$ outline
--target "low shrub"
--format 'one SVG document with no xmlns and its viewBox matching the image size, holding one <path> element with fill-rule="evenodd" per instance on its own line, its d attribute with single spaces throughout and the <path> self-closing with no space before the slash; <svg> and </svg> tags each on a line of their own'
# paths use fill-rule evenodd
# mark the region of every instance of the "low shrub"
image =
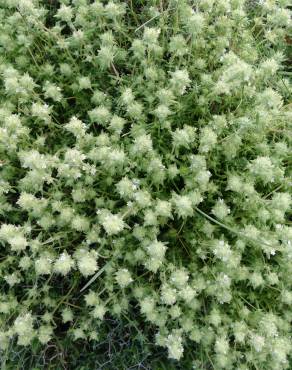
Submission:
<svg viewBox="0 0 292 370">
<path fill-rule="evenodd" d="M 147 352 L 147 366 L 159 369 L 168 362 L 168 368 L 201 369 L 291 369 L 292 269 L 291 223 L 288 218 L 291 204 L 291 168 L 289 164 L 291 137 L 291 86 L 288 55 L 291 25 L 289 1 L 204 0 L 134 1 L 45 0 L 0 0 L 0 222 L 0 282 L 0 343 L 4 368 L 17 362 L 24 350 L 30 350 L 31 360 L 39 355 L 55 357 L 61 366 L 77 369 L 104 368 L 130 368 L 130 363 L 109 361 L 104 365 L 85 365 L 105 351 L 104 338 L 117 328 L 124 341 L 133 345 L 132 362 Z M 84 347 L 88 353 L 79 362 L 63 363 L 55 353 L 57 346 L 75 354 Z M 156 353 L 151 342 L 163 348 L 163 356 L 151 363 L 151 350 Z M 38 366 L 48 369 L 49 363 L 23 360 L 23 368 Z"/>
</svg>

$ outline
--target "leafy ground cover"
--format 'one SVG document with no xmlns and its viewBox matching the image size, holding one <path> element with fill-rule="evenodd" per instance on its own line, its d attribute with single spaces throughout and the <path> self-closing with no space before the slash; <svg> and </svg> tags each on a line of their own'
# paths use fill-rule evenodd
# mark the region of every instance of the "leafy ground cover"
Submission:
<svg viewBox="0 0 292 370">
<path fill-rule="evenodd" d="M 0 0 L 0 310 L 0 341 L 2 369 L 207 369 L 270 370 L 291 369 L 292 275 L 291 184 L 291 14 L 288 1 L 204 0 L 134 1 L 45 0 Z"/>
</svg>

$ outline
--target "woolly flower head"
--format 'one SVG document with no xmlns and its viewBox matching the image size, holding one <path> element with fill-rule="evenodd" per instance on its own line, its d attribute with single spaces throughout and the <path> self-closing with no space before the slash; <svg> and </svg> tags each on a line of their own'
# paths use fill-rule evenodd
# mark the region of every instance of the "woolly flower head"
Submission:
<svg viewBox="0 0 292 370">
<path fill-rule="evenodd" d="M 200 139 L 200 143 L 199 150 L 201 153 L 207 153 L 216 145 L 217 141 L 217 134 L 209 127 L 204 127 L 201 131 Z"/>
<path fill-rule="evenodd" d="M 21 229 L 18 227 L 14 225 L 8 224 L 2 224 L 0 228 L 0 239 L 2 239 L 10 244 L 11 248 L 11 250 L 16 251 L 24 250 L 28 244 L 28 243 Z"/>
<path fill-rule="evenodd" d="M 206 163 L 206 159 L 204 155 L 192 155 L 189 157 L 190 161 L 190 169 L 195 172 L 197 172 L 201 170 L 205 170 L 207 165 Z"/>
<path fill-rule="evenodd" d="M 44 94 L 45 98 L 49 98 L 56 102 L 60 102 L 62 98 L 61 88 L 53 84 L 48 81 L 46 81 L 44 87 Z"/>
<path fill-rule="evenodd" d="M 167 284 L 163 284 L 161 287 L 161 302 L 164 304 L 169 305 L 173 305 L 176 301 L 177 297 L 177 293 L 176 289 L 172 288 L 171 286 Z"/>
<path fill-rule="evenodd" d="M 138 39 L 134 39 L 132 43 L 132 45 L 131 50 L 132 50 L 135 57 L 135 58 L 140 59 L 142 59 L 144 57 L 146 48 L 142 40 Z"/>
<path fill-rule="evenodd" d="M 161 31 L 159 28 L 151 28 L 145 27 L 144 30 L 143 39 L 146 44 L 149 45 L 156 43 L 157 43 L 159 35 Z"/>
<path fill-rule="evenodd" d="M 56 17 L 61 20 L 65 22 L 69 23 L 73 17 L 73 9 L 69 6 L 64 5 L 66 4 L 61 4 L 61 5 L 57 12 Z"/>
<path fill-rule="evenodd" d="M 251 161 L 251 162 L 248 166 L 249 171 L 254 175 L 260 179 L 265 183 L 272 182 L 274 182 L 275 178 L 274 179 L 275 168 L 270 158 L 268 157 L 261 156 Z"/>
<path fill-rule="evenodd" d="M 49 342 L 52 336 L 53 332 L 53 330 L 51 326 L 47 325 L 42 325 L 38 330 L 38 337 L 39 341 L 43 344 L 45 344 Z"/>
<path fill-rule="evenodd" d="M 143 107 L 142 103 L 138 102 L 133 102 L 133 103 L 127 106 L 127 112 L 129 116 L 133 119 L 137 120 L 141 118 L 142 116 L 143 111 Z"/>
<path fill-rule="evenodd" d="M 283 105 L 283 101 L 281 95 L 276 91 L 271 88 L 266 88 L 262 93 L 258 94 L 256 100 L 259 105 L 264 109 L 278 109 Z"/>
<path fill-rule="evenodd" d="M 274 364 L 275 363 L 281 363 L 283 367 L 284 366 L 287 366 L 288 362 L 287 356 L 288 356 L 291 351 L 291 341 L 286 339 L 287 338 L 275 338 L 273 342 L 271 352 Z"/>
<path fill-rule="evenodd" d="M 185 285 L 184 288 L 183 286 L 179 292 L 179 295 L 181 299 L 185 301 L 186 303 L 190 303 L 192 301 L 196 294 L 196 291 L 189 285 Z"/>
<path fill-rule="evenodd" d="M 226 218 L 230 212 L 230 210 L 225 203 L 223 199 L 219 199 L 216 203 L 212 210 L 212 212 L 217 218 L 222 219 Z"/>
<path fill-rule="evenodd" d="M 144 225 L 147 226 L 154 226 L 158 224 L 158 222 L 157 218 L 155 214 L 151 209 L 147 209 L 144 214 Z"/>
<path fill-rule="evenodd" d="M 99 51 L 98 52 L 98 60 L 101 67 L 102 68 L 106 68 L 110 67 L 114 60 L 115 54 L 115 50 L 113 46 L 109 45 L 105 45 L 101 46 Z"/>
<path fill-rule="evenodd" d="M 126 122 L 125 119 L 114 114 L 110 121 L 109 126 L 110 129 L 119 134 L 121 133 L 124 127 Z"/>
<path fill-rule="evenodd" d="M 18 344 L 22 345 L 26 345 L 30 344 L 30 343 L 33 338 L 35 334 L 33 327 L 34 320 L 31 314 L 32 313 L 26 313 L 26 314 L 18 316 L 15 321 L 14 324 L 14 330 L 15 332 L 18 336 Z"/>
<path fill-rule="evenodd" d="M 275 193 L 273 196 L 271 203 L 273 208 L 285 211 L 289 210 L 291 205 L 291 196 L 288 192 L 286 193 Z"/>
<path fill-rule="evenodd" d="M 17 4 L 21 13 L 32 12 L 36 11 L 35 10 L 34 2 L 31 0 L 20 0 L 16 2 L 18 3 Z M 13 5 L 13 2 L 12 3 Z"/>
<path fill-rule="evenodd" d="M 125 88 L 121 95 L 121 100 L 124 105 L 129 105 L 133 103 L 135 99 L 133 92 L 131 88 Z"/>
<path fill-rule="evenodd" d="M 19 136 L 23 134 L 27 133 L 27 128 L 25 128 L 22 124 L 21 120 L 19 116 L 15 114 L 10 114 L 4 118 L 4 122 L 5 132 L 7 129 L 8 133 L 13 134 Z"/>
<path fill-rule="evenodd" d="M 173 92 L 179 94 L 179 95 L 183 95 L 185 92 L 187 87 L 189 87 L 191 80 L 190 80 L 188 71 L 184 69 L 185 70 L 177 70 L 171 73 L 170 85 L 172 88 Z"/>
<path fill-rule="evenodd" d="M 232 282 L 230 278 L 227 274 L 225 274 L 222 272 L 221 274 L 220 272 L 216 279 L 216 283 L 217 282 L 219 287 L 225 288 L 229 288 L 231 286 L 231 282 Z"/>
<path fill-rule="evenodd" d="M 156 241 L 151 242 L 147 247 L 146 249 L 150 257 L 160 260 L 161 260 L 164 258 L 167 247 L 161 242 L 156 240 Z"/>
<path fill-rule="evenodd" d="M 116 276 L 115 277 L 117 282 L 121 288 L 124 288 L 128 286 L 133 280 L 129 271 L 125 268 L 121 269 L 120 269 L 116 272 Z"/>
<path fill-rule="evenodd" d="M 156 205 L 155 207 L 155 211 L 156 215 L 164 217 L 171 218 L 172 216 L 171 207 L 171 203 L 167 201 L 162 200 L 158 200 Z"/>
<path fill-rule="evenodd" d="M 134 194 L 134 192 L 138 189 L 139 185 L 139 181 L 131 180 L 127 177 L 123 177 L 116 185 L 117 191 L 119 194 L 121 198 L 132 198 Z"/>
<path fill-rule="evenodd" d="M 203 170 L 198 172 L 195 178 L 197 182 L 201 189 L 206 189 L 206 187 L 208 183 L 211 176 L 211 172 L 206 170 Z"/>
<path fill-rule="evenodd" d="M 253 333 L 252 333 L 250 337 L 250 342 L 252 346 L 255 350 L 257 352 L 261 352 L 263 349 L 265 345 L 265 338 L 263 336 Z"/>
<path fill-rule="evenodd" d="M 188 272 L 184 269 L 177 269 L 171 273 L 170 280 L 173 285 L 180 289 L 184 287 L 187 283 L 189 278 L 189 276 Z"/>
<path fill-rule="evenodd" d="M 229 260 L 230 260 L 231 256 L 232 256 L 232 252 L 228 243 L 223 240 L 220 240 L 215 242 L 215 246 L 213 250 L 214 255 L 219 259 L 220 259 L 225 262 Z"/>
<path fill-rule="evenodd" d="M 161 104 L 159 105 L 158 105 L 156 109 L 155 109 L 153 113 L 154 113 L 157 118 L 162 121 L 166 119 L 172 112 L 170 110 L 167 105 Z"/>
<path fill-rule="evenodd" d="M 94 318 L 101 320 L 103 320 L 105 314 L 107 310 L 104 304 L 100 303 L 98 303 L 94 308 L 92 312 L 91 313 Z"/>
<path fill-rule="evenodd" d="M 69 64 L 65 63 L 61 63 L 60 66 L 60 71 L 62 75 L 63 73 L 63 75 L 68 77 L 71 76 L 72 72 L 72 70 Z"/>
<path fill-rule="evenodd" d="M 182 195 L 174 194 L 173 197 L 173 202 L 175 209 L 175 210 L 179 217 L 186 218 L 192 216 L 193 216 L 194 211 L 192 206 L 192 202 L 188 195 Z"/>
<path fill-rule="evenodd" d="M 175 331 L 172 332 L 172 333 L 167 336 L 166 341 L 165 343 L 168 350 L 168 356 L 173 359 L 178 360 L 182 357 L 184 349 L 182 344 L 183 340 L 181 335 Z"/>
<path fill-rule="evenodd" d="M 9 286 L 11 287 L 15 285 L 20 283 L 21 280 L 18 273 L 17 272 L 13 272 L 15 273 L 9 274 L 4 276 L 4 279 Z"/>
<path fill-rule="evenodd" d="M 122 217 L 116 214 L 109 213 L 105 214 L 107 215 L 102 216 L 102 220 L 101 223 L 103 227 L 108 235 L 115 235 L 121 232 L 125 227 L 125 223 L 122 218 Z"/>
<path fill-rule="evenodd" d="M 228 184 L 227 189 L 239 193 L 242 191 L 243 186 L 243 182 L 240 176 L 239 176 L 235 174 L 231 174 L 228 178 Z"/>
<path fill-rule="evenodd" d="M 155 301 L 152 297 L 148 296 L 144 298 L 140 303 L 141 312 L 144 314 L 148 314 L 153 312 L 155 308 Z"/>
<path fill-rule="evenodd" d="M 267 59 L 260 64 L 259 73 L 261 76 L 262 74 L 264 78 L 266 74 L 267 75 L 270 76 L 275 74 L 279 68 L 279 64 L 277 60 L 273 58 L 268 58 L 270 59 Z"/>
<path fill-rule="evenodd" d="M 16 251 L 24 250 L 28 244 L 27 240 L 21 233 L 17 233 L 12 237 L 7 240 L 11 247 L 11 250 Z"/>
<path fill-rule="evenodd" d="M 64 127 L 67 131 L 71 132 L 74 136 L 78 138 L 79 137 L 84 136 L 86 128 L 86 125 L 80 120 L 75 116 L 73 116 L 70 120 Z"/>
<path fill-rule="evenodd" d="M 108 163 L 110 167 L 121 165 L 121 166 L 125 163 L 126 159 L 126 155 L 124 151 L 121 149 L 110 148 L 112 149 L 110 150 L 109 151 L 108 156 L 109 157 L 105 158 L 105 163 Z"/>
<path fill-rule="evenodd" d="M 233 63 L 226 68 L 223 73 L 219 80 L 220 83 L 223 83 L 227 85 L 228 89 L 227 93 L 231 92 L 233 90 L 237 89 L 243 82 L 247 82 L 251 79 L 252 75 L 252 70 L 251 66 L 246 63 L 238 58 L 239 57 L 236 57 Z M 220 91 L 217 92 L 220 93 Z"/>
<path fill-rule="evenodd" d="M 158 90 L 156 94 L 158 99 L 159 99 L 160 103 L 167 106 L 174 102 L 174 95 L 172 91 L 168 89 L 163 88 L 159 90 Z"/>
<path fill-rule="evenodd" d="M 73 336 L 74 336 L 73 340 L 84 339 L 86 338 L 86 334 L 85 334 L 83 329 L 81 328 L 75 328 L 77 329 L 73 329 L 72 332 Z"/>
<path fill-rule="evenodd" d="M 33 79 L 28 73 L 25 73 L 20 77 L 19 81 L 21 86 L 28 92 L 33 91 L 33 89 L 37 86 Z"/>
<path fill-rule="evenodd" d="M 23 256 L 20 260 L 19 262 L 19 266 L 23 271 L 28 270 L 32 263 L 32 262 L 31 258 L 27 256 Z"/>
<path fill-rule="evenodd" d="M 191 127 L 192 126 L 185 125 L 183 129 L 178 129 L 178 128 L 173 132 L 172 133 L 173 144 L 175 148 L 183 147 L 188 148 L 189 148 L 192 143 L 194 142 L 195 138 L 195 128 Z"/>
<path fill-rule="evenodd" d="M 87 76 L 83 76 L 78 78 L 78 85 L 80 90 L 84 90 L 92 88 L 91 87 L 91 81 L 89 77 Z"/>
<path fill-rule="evenodd" d="M 43 104 L 39 103 L 35 102 L 37 103 L 33 103 L 31 107 L 31 111 L 32 115 L 43 121 L 47 122 L 50 121 L 50 117 L 51 109 L 48 104 Z"/>
<path fill-rule="evenodd" d="M 151 198 L 150 194 L 146 191 L 145 191 L 139 190 L 141 191 L 137 191 L 134 195 L 134 198 L 136 202 L 139 206 L 139 207 L 143 208 L 148 207 L 151 205 Z"/>
<path fill-rule="evenodd" d="M 74 229 L 80 232 L 85 232 L 89 229 L 90 225 L 90 223 L 86 217 L 82 216 L 76 215 L 73 219 L 71 224 L 73 229 Z"/>
<path fill-rule="evenodd" d="M 81 248 L 75 252 L 74 256 L 77 262 L 77 265 L 79 270 L 83 276 L 87 277 L 94 274 L 98 269 L 97 260 L 97 254 L 94 250 L 89 251 L 85 248 Z"/>
<path fill-rule="evenodd" d="M 249 277 L 250 282 L 254 289 L 255 289 L 263 285 L 264 284 L 264 280 L 261 274 L 257 272 L 253 272 Z"/>
<path fill-rule="evenodd" d="M 70 149 L 72 148 L 66 150 L 64 158 L 65 163 L 70 165 L 73 167 L 77 167 L 82 165 L 84 160 L 86 159 L 86 157 L 82 152 L 75 148 Z"/>
<path fill-rule="evenodd" d="M 85 301 L 87 306 L 95 306 L 100 302 L 99 297 L 97 293 L 91 290 L 85 295 Z"/>
<path fill-rule="evenodd" d="M 192 8 L 191 14 L 190 16 L 185 18 L 186 20 L 186 25 L 187 29 L 192 35 L 193 36 L 200 34 L 204 28 L 205 23 L 205 19 L 203 13 L 197 12 L 195 12 Z"/>
<path fill-rule="evenodd" d="M 152 141 L 150 135 L 143 134 L 134 139 L 134 143 L 132 147 L 132 150 L 134 154 L 142 155 L 143 154 L 147 154 L 147 153 L 152 151 Z"/>
<path fill-rule="evenodd" d="M 275 315 L 271 314 L 265 314 L 259 322 L 259 326 L 261 330 L 265 333 L 266 336 L 270 337 L 274 337 L 278 336 L 278 331 L 276 323 L 277 323 L 277 319 Z"/>
<path fill-rule="evenodd" d="M 47 275 L 51 273 L 52 269 L 52 264 L 54 260 L 54 259 L 53 255 L 49 252 L 43 252 L 35 261 L 35 270 L 37 275 Z"/>
<path fill-rule="evenodd" d="M 282 27 L 289 26 L 287 25 L 291 24 L 291 11 L 287 8 L 281 8 L 279 7 L 274 10 L 273 14 L 268 14 L 267 19 L 270 24 L 274 26 Z"/>
<path fill-rule="evenodd" d="M 181 35 L 177 35 L 172 37 L 169 43 L 169 51 L 172 53 L 177 56 L 181 56 L 185 55 L 188 51 L 188 50 L 185 38 Z"/>
<path fill-rule="evenodd" d="M 149 258 L 145 260 L 144 265 L 148 270 L 154 273 L 156 273 L 162 265 L 163 263 L 163 259 L 160 259 L 162 260 L 153 257 L 149 257 Z"/>
<path fill-rule="evenodd" d="M 95 123 L 97 123 L 103 125 L 107 124 L 110 120 L 111 116 L 111 114 L 107 107 L 103 106 L 99 106 L 99 107 L 92 109 L 94 110 L 89 111 L 89 116 L 91 121 Z"/>
<path fill-rule="evenodd" d="M 236 341 L 240 343 L 242 343 L 244 342 L 248 331 L 247 329 L 247 325 L 243 322 L 235 322 L 233 325 L 233 333 Z"/>
<path fill-rule="evenodd" d="M 105 5 L 104 9 L 107 16 L 108 17 L 112 19 L 123 16 L 124 15 L 126 10 L 125 8 L 125 4 L 123 3 L 116 3 L 112 1 L 110 1 Z"/>
<path fill-rule="evenodd" d="M 73 321 L 73 314 L 71 310 L 71 309 L 66 307 L 66 308 L 63 309 L 61 315 L 62 315 L 62 319 L 63 323 L 64 323 L 68 322 Z"/>
<path fill-rule="evenodd" d="M 65 276 L 66 275 L 67 275 L 74 266 L 74 261 L 70 255 L 66 252 L 63 252 L 55 262 L 54 266 L 54 270 L 55 272 Z"/>
<path fill-rule="evenodd" d="M 46 169 L 48 166 L 49 162 L 45 155 L 41 154 L 36 150 L 31 150 L 29 151 L 21 151 L 19 154 L 20 159 L 24 168 L 28 168 L 34 170 L 34 169 L 39 170 Z"/>
<path fill-rule="evenodd" d="M 216 339 L 215 346 L 215 351 L 217 354 L 226 355 L 228 352 L 229 348 L 229 344 L 226 338 L 224 337 L 219 337 Z"/>
</svg>

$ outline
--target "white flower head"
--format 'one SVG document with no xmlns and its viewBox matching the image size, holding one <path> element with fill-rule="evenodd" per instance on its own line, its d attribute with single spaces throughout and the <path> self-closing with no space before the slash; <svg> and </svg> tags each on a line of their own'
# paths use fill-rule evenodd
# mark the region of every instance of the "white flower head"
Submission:
<svg viewBox="0 0 292 370">
<path fill-rule="evenodd" d="M 73 267 L 74 267 L 75 263 L 72 257 L 65 251 L 66 252 L 63 252 L 55 262 L 54 267 L 54 271 L 62 275 L 67 275 Z"/>
<path fill-rule="evenodd" d="M 116 276 L 115 277 L 117 282 L 121 288 L 124 288 L 128 286 L 133 280 L 129 271 L 125 268 L 121 269 L 120 269 L 116 272 Z"/>
<path fill-rule="evenodd" d="M 121 232 L 125 227 L 125 223 L 121 217 L 120 215 L 114 214 L 109 213 L 103 217 L 102 224 L 103 227 L 108 235 L 115 235 Z"/>
</svg>

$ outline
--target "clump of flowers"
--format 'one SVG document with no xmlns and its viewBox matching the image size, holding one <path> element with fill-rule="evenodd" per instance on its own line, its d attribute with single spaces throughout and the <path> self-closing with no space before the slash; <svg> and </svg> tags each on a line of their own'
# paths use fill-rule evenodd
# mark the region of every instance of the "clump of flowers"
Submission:
<svg viewBox="0 0 292 370">
<path fill-rule="evenodd" d="M 112 319 L 139 329 L 139 337 L 165 349 L 165 360 L 187 369 L 291 369 L 292 239 L 291 224 L 288 220 L 291 206 L 291 181 L 289 169 L 289 155 L 291 144 L 291 83 L 286 74 L 291 12 L 288 1 L 206 0 L 176 0 L 143 2 L 87 0 L 64 1 L 0 0 L 0 284 L 0 356 L 9 360 L 19 347 L 33 348 L 34 358 L 38 348 L 63 343 L 75 345 L 102 341 L 102 333 Z"/>
</svg>

